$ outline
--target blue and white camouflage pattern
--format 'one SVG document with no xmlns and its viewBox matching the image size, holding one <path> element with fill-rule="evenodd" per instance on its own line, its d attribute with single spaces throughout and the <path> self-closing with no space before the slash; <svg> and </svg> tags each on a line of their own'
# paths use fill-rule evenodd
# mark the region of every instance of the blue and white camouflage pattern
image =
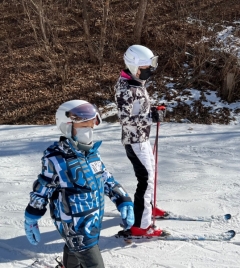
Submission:
<svg viewBox="0 0 240 268">
<path fill-rule="evenodd" d="M 44 215 L 46 211 L 46 207 L 49 202 L 51 216 L 57 229 L 65 241 L 70 250 L 75 251 L 81 251 L 90 248 L 98 243 L 104 211 L 104 195 L 107 195 L 116 205 L 118 210 L 124 205 L 129 205 L 133 206 L 131 199 L 127 193 L 123 188 L 106 169 L 100 157 L 98 150 L 102 142 L 96 142 L 88 153 L 76 149 L 67 138 L 61 137 L 59 142 L 56 142 L 44 151 L 44 155 L 42 158 L 42 171 L 33 185 L 33 190 L 30 194 L 30 201 L 25 212 L 25 217 L 34 219 L 39 218 Z"/>
</svg>

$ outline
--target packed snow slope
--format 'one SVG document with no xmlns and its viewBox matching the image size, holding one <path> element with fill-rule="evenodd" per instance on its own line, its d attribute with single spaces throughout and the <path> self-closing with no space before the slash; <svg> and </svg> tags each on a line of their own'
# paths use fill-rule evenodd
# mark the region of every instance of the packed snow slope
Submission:
<svg viewBox="0 0 240 268">
<path fill-rule="evenodd" d="M 103 226 L 99 245 L 107 268 L 240 268 L 240 206 L 239 202 L 240 190 L 240 129 L 239 124 L 225 125 L 204 125 L 168 123 L 162 123 L 160 127 L 157 193 L 157 203 L 160 208 L 179 214 L 193 216 L 204 216 L 232 214 L 232 219 L 226 222 L 222 221 L 208 223 L 202 222 L 173 221 L 167 220 L 157 222 L 158 226 L 175 234 L 201 234 L 210 233 L 215 234 L 233 229 L 238 233 L 230 242 L 190 241 L 154 241 L 150 239 L 142 241 L 135 241 L 131 244 L 126 244 L 123 240 L 114 238 L 114 234 L 120 230 L 119 224 L 121 220 L 113 204 L 106 198 L 105 212 L 109 217 L 104 217 Z M 41 234 L 41 242 L 36 246 L 30 245 L 24 233 L 23 222 L 24 210 L 29 200 L 29 194 L 33 183 L 41 169 L 41 158 L 43 150 L 54 141 L 58 139 L 60 133 L 55 126 L 34 126 L 20 125 L 16 126 L 2 125 L 0 129 L 0 212 L 0 268 L 12 267 L 16 268 L 29 267 L 56 267 L 55 256 L 62 256 L 63 242 L 56 231 L 51 221 L 48 211 L 39 223 Z M 100 150 L 103 161 L 108 168 L 133 198 L 137 182 L 131 164 L 125 154 L 124 148 L 120 141 L 120 127 L 118 123 L 110 124 L 104 123 L 95 129 L 94 140 L 104 140 Z M 151 143 L 154 143 L 156 128 L 154 124 L 151 134 Z M 40 261 L 34 266 L 30 266 L 36 259 Z"/>
</svg>

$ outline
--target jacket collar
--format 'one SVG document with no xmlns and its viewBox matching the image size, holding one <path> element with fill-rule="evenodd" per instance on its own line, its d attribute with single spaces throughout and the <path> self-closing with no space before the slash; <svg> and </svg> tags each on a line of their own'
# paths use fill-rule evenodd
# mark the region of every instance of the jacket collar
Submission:
<svg viewBox="0 0 240 268">
<path fill-rule="evenodd" d="M 102 141 L 98 141 L 94 143 L 93 144 L 92 148 L 88 151 L 80 150 L 73 144 L 71 142 L 69 139 L 63 136 L 60 137 L 60 142 L 63 142 L 65 146 L 66 147 L 64 148 L 69 147 L 73 152 L 74 153 L 79 156 L 79 155 L 84 156 L 84 157 L 94 153 L 96 153 L 96 152 L 101 145 L 102 143 Z"/>
<path fill-rule="evenodd" d="M 122 70 L 120 74 L 120 77 L 129 81 L 127 82 L 131 85 L 140 86 L 144 86 L 145 82 L 146 82 L 145 80 L 141 80 L 136 77 L 130 73 L 131 72 L 128 69 Z"/>
</svg>

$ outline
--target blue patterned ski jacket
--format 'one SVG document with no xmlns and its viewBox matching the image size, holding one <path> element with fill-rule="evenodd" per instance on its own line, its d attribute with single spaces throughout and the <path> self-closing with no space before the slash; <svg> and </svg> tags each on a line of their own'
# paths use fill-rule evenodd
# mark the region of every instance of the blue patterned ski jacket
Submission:
<svg viewBox="0 0 240 268">
<path fill-rule="evenodd" d="M 61 137 L 59 142 L 56 142 L 45 150 L 42 159 L 42 171 L 33 185 L 33 190 L 30 194 L 30 201 L 25 211 L 25 217 L 38 220 L 45 214 L 47 204 L 49 203 L 51 216 L 57 229 L 71 251 L 81 251 L 90 248 L 98 243 L 104 211 L 104 193 L 115 203 L 118 210 L 123 206 L 128 205 L 134 206 L 127 192 L 123 188 L 106 169 L 100 157 L 98 150 L 102 142 L 96 142 L 93 147 L 87 152 L 77 150 L 67 138 Z"/>
</svg>

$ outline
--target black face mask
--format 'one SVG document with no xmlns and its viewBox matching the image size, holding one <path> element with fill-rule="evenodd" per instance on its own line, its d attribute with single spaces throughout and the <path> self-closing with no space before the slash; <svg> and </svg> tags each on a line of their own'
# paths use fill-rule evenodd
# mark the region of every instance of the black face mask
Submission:
<svg viewBox="0 0 240 268">
<path fill-rule="evenodd" d="M 139 76 L 139 79 L 143 80 L 147 80 L 151 75 L 152 77 L 153 72 L 152 74 L 151 67 L 150 67 L 146 69 L 140 69 L 141 72 Z"/>
</svg>

